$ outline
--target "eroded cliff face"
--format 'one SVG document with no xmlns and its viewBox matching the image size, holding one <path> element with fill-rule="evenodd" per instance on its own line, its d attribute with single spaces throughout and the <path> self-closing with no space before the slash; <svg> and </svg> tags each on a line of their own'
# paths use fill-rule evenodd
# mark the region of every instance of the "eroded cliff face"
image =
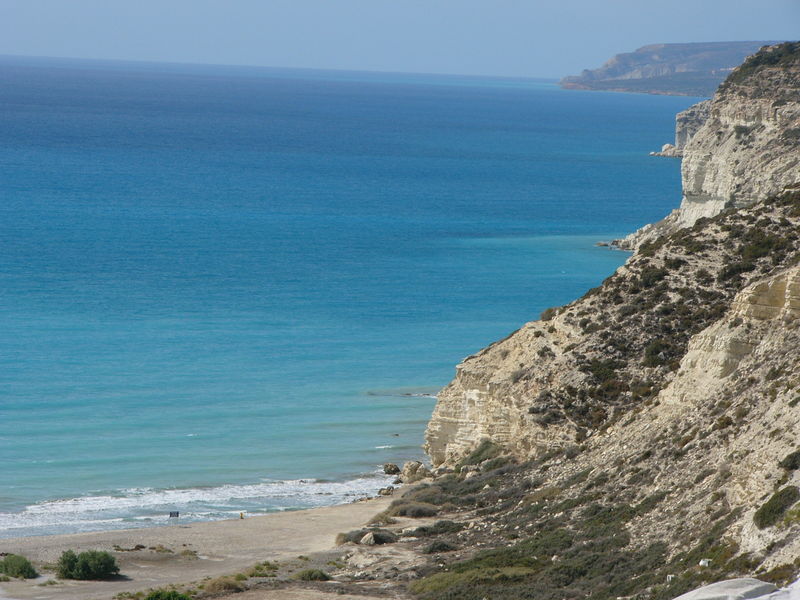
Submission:
<svg viewBox="0 0 800 600">
<path fill-rule="evenodd" d="M 713 216 L 725 208 L 747 206 L 800 181 L 800 69 L 800 59 L 787 64 L 756 63 L 755 57 L 737 69 L 721 87 L 711 103 L 709 118 L 687 145 L 682 166 L 682 178 L 684 199 L 681 208 L 683 225 L 691 225 L 701 216 Z M 777 46 L 759 56 L 761 60 L 785 46 Z M 800 52 L 800 47 L 792 49 L 794 53 Z"/>
<path fill-rule="evenodd" d="M 750 58 L 733 72 L 720 87 L 708 106 L 708 117 L 683 148 L 681 169 L 683 197 L 680 207 L 662 221 L 648 225 L 617 243 L 621 248 L 634 249 L 642 243 L 684 227 L 692 226 L 698 219 L 711 217 L 726 209 L 747 206 L 800 182 L 800 57 L 800 43 L 787 43 L 765 49 Z"/>
<path fill-rule="evenodd" d="M 708 119 L 710 111 L 711 100 L 705 100 L 691 106 L 687 109 L 676 114 L 675 144 L 665 144 L 659 152 L 651 152 L 651 155 L 677 158 L 682 157 L 684 148 L 692 137 L 699 131 Z"/>
<path fill-rule="evenodd" d="M 709 116 L 711 105 L 711 100 L 704 100 L 679 113 L 676 117 L 676 126 L 675 147 L 682 151 L 688 143 L 707 121 Z"/>
</svg>

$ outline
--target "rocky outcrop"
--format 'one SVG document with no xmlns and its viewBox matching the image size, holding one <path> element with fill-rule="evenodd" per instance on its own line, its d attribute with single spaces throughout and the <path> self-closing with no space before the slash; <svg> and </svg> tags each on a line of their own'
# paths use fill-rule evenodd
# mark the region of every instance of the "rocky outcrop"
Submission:
<svg viewBox="0 0 800 600">
<path fill-rule="evenodd" d="M 676 117 L 675 144 L 665 144 L 659 152 L 653 152 L 650 154 L 654 156 L 673 157 L 681 157 L 683 154 L 683 150 L 691 138 L 697 133 L 707 120 L 710 112 L 711 100 L 705 100 L 690 107 L 684 111 L 678 113 Z"/>
<path fill-rule="evenodd" d="M 709 116 L 685 146 L 681 168 L 683 196 L 680 206 L 662 221 L 647 226 L 614 244 L 625 249 L 633 249 L 660 236 L 694 224 L 700 218 L 711 217 L 726 209 L 747 206 L 800 182 L 800 43 L 786 43 L 765 49 L 734 70 L 715 95 L 708 106 Z"/>
<path fill-rule="evenodd" d="M 749 55 L 754 53 L 761 47 L 776 42 L 724 42 L 648 45 L 629 53 L 618 54 L 610 59 L 600 68 L 582 71 L 581 75 L 564 77 L 559 84 L 566 89 L 602 90 L 700 96 L 710 96 L 727 75 Z"/>
<path fill-rule="evenodd" d="M 711 104 L 711 100 L 704 100 L 679 113 L 676 117 L 676 125 L 675 146 L 682 151 L 689 141 L 705 123 L 709 117 Z"/>
</svg>

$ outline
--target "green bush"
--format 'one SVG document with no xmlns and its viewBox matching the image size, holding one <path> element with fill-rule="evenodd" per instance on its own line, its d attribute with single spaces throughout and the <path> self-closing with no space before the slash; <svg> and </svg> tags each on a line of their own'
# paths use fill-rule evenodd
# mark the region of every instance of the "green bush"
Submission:
<svg viewBox="0 0 800 600">
<path fill-rule="evenodd" d="M 789 471 L 792 471 L 800 468 L 800 450 L 791 453 L 787 455 L 784 459 L 780 461 L 779 466 Z"/>
<path fill-rule="evenodd" d="M 241 592 L 245 590 L 245 585 L 231 577 L 223 576 L 207 581 L 203 587 L 204 591 L 210 594 L 220 594 L 230 592 Z"/>
<path fill-rule="evenodd" d="M 275 577 L 279 567 L 278 563 L 269 561 L 264 561 L 249 568 L 245 573 L 249 577 Z"/>
<path fill-rule="evenodd" d="M 544 321 L 548 321 L 553 319 L 557 315 L 559 311 L 559 307 L 551 307 L 544 310 L 540 315 L 540 320 Z"/>
<path fill-rule="evenodd" d="M 387 511 L 390 516 L 402 516 L 414 518 L 434 517 L 440 510 L 437 506 L 425 503 L 396 501 L 395 500 Z"/>
<path fill-rule="evenodd" d="M 0 573 L 13 577 L 27 579 L 37 578 L 38 574 L 28 559 L 22 556 L 13 554 L 10 554 L 0 561 Z"/>
<path fill-rule="evenodd" d="M 433 554 L 437 553 L 455 551 L 457 547 L 445 541 L 441 540 L 438 540 L 433 542 L 424 548 L 423 548 L 422 552 L 426 554 Z"/>
<path fill-rule="evenodd" d="M 297 580 L 304 581 L 328 581 L 330 578 L 326 573 L 318 569 L 305 569 L 294 574 L 292 578 Z"/>
<path fill-rule="evenodd" d="M 424 526 L 416 528 L 412 533 L 413 536 L 418 537 L 425 537 L 450 533 L 455 533 L 461 531 L 466 526 L 462 523 L 459 523 L 447 520 L 440 520 L 429 526 Z"/>
<path fill-rule="evenodd" d="M 191 596 L 172 590 L 165 590 L 155 590 L 146 596 L 144 600 L 192 600 Z"/>
<path fill-rule="evenodd" d="M 60 556 L 57 566 L 57 574 L 59 578 L 65 579 L 88 580 L 100 580 L 112 578 L 120 573 L 114 557 L 109 553 L 105 551 L 89 550 L 76 555 L 72 550 L 67 550 Z"/>
<path fill-rule="evenodd" d="M 457 467 L 460 467 L 470 465 L 477 465 L 486 460 L 493 459 L 497 457 L 502 452 L 502 448 L 493 442 L 485 438 L 470 454 L 457 463 Z"/>
<path fill-rule="evenodd" d="M 754 522 L 759 529 L 763 529 L 775 525 L 783 515 L 787 509 L 800 500 L 800 490 L 795 486 L 787 486 L 777 492 L 763 505 L 756 511 L 753 518 Z"/>
</svg>

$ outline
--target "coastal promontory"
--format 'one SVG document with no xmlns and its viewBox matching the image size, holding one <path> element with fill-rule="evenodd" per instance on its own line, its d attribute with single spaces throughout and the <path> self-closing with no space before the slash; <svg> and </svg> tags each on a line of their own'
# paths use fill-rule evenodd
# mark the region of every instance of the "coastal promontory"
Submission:
<svg viewBox="0 0 800 600">
<path fill-rule="evenodd" d="M 670 43 L 647 45 L 632 52 L 617 54 L 599 68 L 584 70 L 580 75 L 564 77 L 560 82 L 561 87 L 572 89 L 618 91 L 675 95 L 710 96 L 730 72 L 748 56 L 758 51 L 760 47 L 776 43 L 765 41 L 742 42 Z"/>
</svg>

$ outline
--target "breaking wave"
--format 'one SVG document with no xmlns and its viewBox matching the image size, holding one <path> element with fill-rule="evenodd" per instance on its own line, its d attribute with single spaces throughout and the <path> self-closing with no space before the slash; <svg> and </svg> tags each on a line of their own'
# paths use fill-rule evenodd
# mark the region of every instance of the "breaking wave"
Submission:
<svg viewBox="0 0 800 600">
<path fill-rule="evenodd" d="M 176 489 L 131 488 L 112 493 L 46 501 L 32 504 L 17 512 L 0 512 L 0 538 L 132 528 L 168 524 L 170 511 L 179 511 L 181 522 L 216 520 L 236 517 L 241 512 L 258 514 L 347 503 L 363 497 L 375 495 L 378 489 L 387 485 L 393 478 L 375 474 L 339 482 L 312 480 L 267 480 L 252 484 Z"/>
</svg>

